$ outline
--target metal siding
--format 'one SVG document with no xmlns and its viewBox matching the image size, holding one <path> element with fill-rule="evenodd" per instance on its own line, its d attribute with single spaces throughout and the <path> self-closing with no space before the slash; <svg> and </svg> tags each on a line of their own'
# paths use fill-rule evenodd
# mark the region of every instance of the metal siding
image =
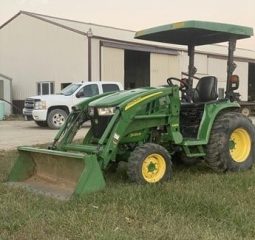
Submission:
<svg viewBox="0 0 255 240">
<path fill-rule="evenodd" d="M 227 61 L 223 59 L 218 59 L 210 57 L 208 57 L 208 75 L 211 75 L 217 77 L 218 81 L 218 88 L 224 88 L 224 92 L 226 89 L 226 83 L 227 71 L 226 73 L 227 65 Z"/>
<path fill-rule="evenodd" d="M 195 54 L 195 62 L 194 64 L 197 69 L 197 73 L 195 74 L 202 76 L 207 75 L 208 71 L 207 60 L 207 55 L 205 54 Z M 182 67 L 181 67 L 183 72 L 188 72 L 189 58 L 187 53 L 186 52 L 182 52 L 181 56 L 182 60 Z"/>
<path fill-rule="evenodd" d="M 92 71 L 92 81 L 100 81 L 100 40 L 96 39 L 92 39 L 91 49 L 92 59 L 91 63 Z"/>
<path fill-rule="evenodd" d="M 7 101 L 10 102 L 12 101 L 11 96 L 11 82 L 10 80 L 5 78 L 1 76 L 0 77 L 0 98 L 2 98 Z M 7 115 L 7 116 L 11 114 L 11 108 L 10 104 L 9 104 L 6 102 L 4 102 L 5 108 L 5 115 Z"/>
<path fill-rule="evenodd" d="M 153 46 L 139 44 L 135 44 L 129 43 L 128 42 L 124 43 L 119 41 L 115 41 L 111 40 L 113 41 L 102 41 L 102 45 L 105 47 L 108 47 L 122 49 L 135 51 L 139 51 L 155 53 L 161 54 L 178 55 L 178 51 L 176 50 L 175 50 Z"/>
<path fill-rule="evenodd" d="M 11 81 L 6 79 L 4 81 L 4 99 L 10 102 L 12 101 L 11 96 Z M 6 115 L 10 115 L 11 113 L 11 106 L 7 103 L 5 103 L 5 111 Z"/>
<path fill-rule="evenodd" d="M 124 51 L 123 49 L 119 49 L 106 47 L 101 47 L 102 49 L 102 53 L 101 58 L 102 58 L 101 62 L 102 66 L 101 65 L 102 77 L 102 81 L 113 81 L 120 82 L 124 87 Z"/>
<path fill-rule="evenodd" d="M 214 58 L 209 57 L 208 60 L 208 74 L 211 75 L 216 76 L 218 79 L 218 88 L 222 88 L 226 89 L 227 68 L 227 60 Z M 237 90 L 241 95 L 241 100 L 246 101 L 248 100 L 248 63 L 244 62 L 240 62 L 234 61 L 237 65 L 237 69 L 233 73 L 239 75 L 240 81 L 239 89 Z"/>
<path fill-rule="evenodd" d="M 157 42 L 153 41 L 149 41 L 134 39 L 135 31 L 124 29 L 116 28 L 108 26 L 99 25 L 91 23 L 81 22 L 74 21 L 66 19 L 61 19 L 43 15 L 37 14 L 32 14 L 40 17 L 43 19 L 49 20 L 77 30 L 86 33 L 91 29 L 94 36 L 112 39 L 116 40 L 127 41 L 131 43 L 138 43 L 146 45 L 156 46 L 179 50 L 185 50 L 188 48 L 185 46 L 177 45 Z M 227 47 L 223 45 L 215 44 L 210 45 L 197 46 L 195 51 L 200 51 L 203 55 L 203 53 L 207 54 L 208 53 L 218 55 L 227 55 Z M 240 57 L 246 59 L 251 59 L 255 60 L 255 52 L 250 50 L 246 49 L 237 48 L 235 54 L 236 57 Z"/>
<path fill-rule="evenodd" d="M 246 101 L 248 101 L 248 63 L 246 62 L 241 62 L 235 61 L 235 62 L 237 65 L 237 67 L 234 73 L 238 75 L 240 80 L 239 89 L 237 90 L 241 95 L 241 100 Z"/>
<path fill-rule="evenodd" d="M 195 57 L 195 61 L 194 66 L 196 67 L 197 71 L 195 75 L 198 77 L 202 77 L 208 75 L 208 59 L 207 61 L 208 56 L 205 54 L 197 54 L 196 52 Z M 183 59 L 184 63 L 183 66 L 182 71 L 188 73 L 189 58 L 187 53 L 184 53 L 183 55 Z M 193 87 L 195 88 L 198 82 L 198 80 L 194 78 L 193 81 Z"/>
<path fill-rule="evenodd" d="M 0 72 L 4 72 L 13 78 L 13 98 L 19 100 L 25 99 L 27 96 L 36 95 L 36 82 L 41 81 L 51 81 L 55 82 L 55 91 L 59 92 L 61 83 L 67 83 L 82 80 L 87 80 L 88 73 L 87 69 L 88 63 L 87 50 L 87 38 L 83 36 L 43 21 L 22 14 L 2 28 L 0 32 Z M 101 60 L 101 66 L 100 66 L 99 39 L 93 39 L 92 44 L 92 81 L 100 79 L 100 68 L 101 67 L 102 80 L 115 80 L 124 83 L 124 50 L 111 48 L 102 47 Z M 181 71 L 187 71 L 187 53 L 183 52 L 181 57 L 168 56 L 178 60 L 174 63 L 169 64 L 166 55 L 156 54 L 151 54 L 151 85 L 165 84 L 166 77 L 175 76 L 179 77 Z M 62 23 L 66 25 L 86 32 L 90 27 L 94 35 L 137 43 L 148 44 L 156 46 L 176 48 L 176 45 L 163 44 L 154 42 L 142 41 L 133 38 L 134 32 L 126 30 L 83 23 L 77 23 L 64 20 L 58 20 L 54 19 L 54 21 Z M 206 61 L 201 60 L 208 56 L 205 54 L 200 54 L 199 61 L 195 63 L 198 69 L 198 74 L 206 74 L 206 69 L 209 75 L 218 75 L 219 82 L 218 87 L 225 86 L 226 72 L 226 60 L 222 60 L 211 57 Z M 240 90 L 243 100 L 247 99 L 248 77 L 248 63 L 240 63 L 235 73 L 240 73 Z M 196 50 L 221 55 L 228 53 L 226 46 L 215 45 L 199 46 Z M 254 59 L 254 52 L 247 50 L 237 49 L 235 56 Z M 178 46 L 179 51 L 187 48 Z"/>
<path fill-rule="evenodd" d="M 27 97 L 37 94 L 36 83 L 42 81 L 51 81 L 55 83 L 55 92 L 59 92 L 61 83 L 87 80 L 87 67 L 88 63 L 87 58 L 87 37 L 77 34 L 53 25 L 30 17 L 25 15 L 21 15 L 4 27 L 0 32 L 0 71 L 5 73 L 12 77 L 13 97 L 14 100 L 23 100 Z"/>
<path fill-rule="evenodd" d="M 156 86 L 165 85 L 166 83 L 167 78 L 171 77 L 175 77 L 179 78 L 180 76 L 180 69 L 179 58 L 180 57 L 176 56 L 161 54 L 151 53 L 150 56 L 151 80 L 150 78 L 151 86 Z"/>
<path fill-rule="evenodd" d="M 196 51 L 200 51 L 206 54 L 211 55 L 209 54 L 222 56 L 226 57 L 228 53 L 228 47 L 223 45 L 215 44 L 210 44 L 212 45 L 208 45 L 200 46 L 196 47 Z M 235 58 L 243 58 L 244 60 L 247 59 L 251 59 L 255 60 L 255 51 L 254 51 L 247 49 L 237 48 L 234 55 L 235 55 Z"/>
<path fill-rule="evenodd" d="M 4 98 L 4 80 L 1 80 L 0 78 L 0 98 Z"/>
</svg>

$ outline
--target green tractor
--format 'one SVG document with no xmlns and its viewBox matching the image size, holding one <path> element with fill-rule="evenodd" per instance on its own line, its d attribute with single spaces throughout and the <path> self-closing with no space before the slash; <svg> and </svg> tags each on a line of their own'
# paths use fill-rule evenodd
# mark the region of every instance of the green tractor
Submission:
<svg viewBox="0 0 255 240">
<path fill-rule="evenodd" d="M 28 147 L 19 147 L 19 156 L 7 180 L 42 192 L 66 197 L 83 195 L 89 192 L 100 190 L 105 186 L 103 171 L 115 166 L 121 161 L 127 161 L 127 172 L 130 179 L 138 183 L 157 183 L 169 180 L 172 176 L 172 158 L 177 156 L 178 160 L 192 163 L 196 159 L 204 159 L 208 166 L 219 172 L 247 170 L 251 168 L 254 162 L 255 154 L 255 131 L 251 121 L 239 112 L 239 105 L 235 100 L 237 95 L 234 91 L 238 88 L 239 82 L 238 76 L 233 74 L 235 67 L 233 56 L 237 39 L 247 38 L 253 35 L 253 29 L 246 27 L 218 23 L 195 21 L 187 21 L 153 28 L 142 31 L 136 33 L 136 38 L 141 39 L 188 46 L 189 63 L 188 72 L 185 79 L 180 79 L 173 77 L 167 78 L 167 86 L 141 88 L 95 96 L 74 107 L 72 112 L 48 149 L 44 149 Z M 192 88 L 193 81 L 196 71 L 194 64 L 195 46 L 229 41 L 227 72 L 227 84 L 224 98 L 218 100 L 217 89 L 217 79 L 214 75 L 200 78 L 196 87 Z M 72 140 L 85 121 L 91 121 L 91 127 L 82 141 L 78 143 Z M 179 84 L 175 84 L 176 80 Z"/>
</svg>

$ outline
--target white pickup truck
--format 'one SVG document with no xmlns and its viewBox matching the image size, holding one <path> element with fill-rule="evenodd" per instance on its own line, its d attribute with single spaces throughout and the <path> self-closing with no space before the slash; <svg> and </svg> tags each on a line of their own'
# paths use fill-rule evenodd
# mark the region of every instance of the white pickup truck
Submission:
<svg viewBox="0 0 255 240">
<path fill-rule="evenodd" d="M 123 86 L 117 82 L 103 82 L 84 82 L 74 83 L 68 86 L 62 90 L 59 94 L 35 96 L 27 98 L 23 109 L 23 114 L 26 120 L 34 120 L 38 126 L 45 127 L 49 127 L 55 129 L 57 129 L 61 127 L 65 121 L 68 115 L 71 111 L 73 106 L 86 99 L 93 96 L 107 92 L 123 90 Z"/>
</svg>

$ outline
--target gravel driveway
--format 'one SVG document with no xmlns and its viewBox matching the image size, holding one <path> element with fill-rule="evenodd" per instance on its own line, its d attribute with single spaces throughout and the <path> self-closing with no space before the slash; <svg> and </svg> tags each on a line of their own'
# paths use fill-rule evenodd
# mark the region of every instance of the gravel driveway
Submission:
<svg viewBox="0 0 255 240">
<path fill-rule="evenodd" d="M 53 130 L 51 129 L 38 127 L 33 121 L 0 121 L 0 150 L 8 150 L 15 149 L 19 146 L 28 146 L 52 142 L 54 138 L 58 131 L 59 130 Z M 88 130 L 88 127 L 84 127 L 77 133 L 76 139 L 84 137 Z"/>
</svg>

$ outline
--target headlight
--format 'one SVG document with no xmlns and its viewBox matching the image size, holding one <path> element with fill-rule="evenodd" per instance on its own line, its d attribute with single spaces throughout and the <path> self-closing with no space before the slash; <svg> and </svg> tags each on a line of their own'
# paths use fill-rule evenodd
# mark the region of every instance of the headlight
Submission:
<svg viewBox="0 0 255 240">
<path fill-rule="evenodd" d="M 109 116 L 114 115 L 116 108 L 117 107 L 108 107 L 106 108 L 99 108 L 97 109 L 99 117 L 100 116 Z"/>
<path fill-rule="evenodd" d="M 34 109 L 37 110 L 42 110 L 46 109 L 46 101 L 37 101 L 39 102 L 35 102 Z"/>
</svg>

